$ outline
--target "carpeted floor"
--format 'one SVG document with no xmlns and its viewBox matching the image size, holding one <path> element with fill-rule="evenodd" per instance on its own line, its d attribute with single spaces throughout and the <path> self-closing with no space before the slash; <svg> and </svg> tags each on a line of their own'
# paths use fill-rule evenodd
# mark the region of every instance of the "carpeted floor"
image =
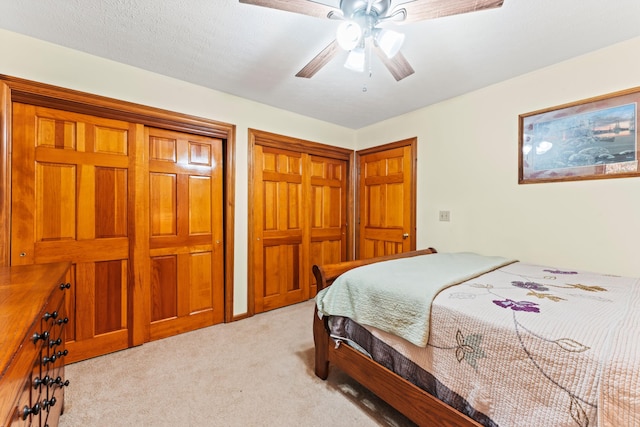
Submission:
<svg viewBox="0 0 640 427">
<path fill-rule="evenodd" d="M 313 300 L 230 323 L 213 326 L 67 366 L 66 375 L 71 384 L 66 390 L 65 414 L 61 418 L 60 427 L 216 426 L 388 426 L 406 427 L 415 425 L 337 369 L 332 370 L 327 381 L 320 380 L 313 373 L 313 343 L 312 330 Z"/>
</svg>

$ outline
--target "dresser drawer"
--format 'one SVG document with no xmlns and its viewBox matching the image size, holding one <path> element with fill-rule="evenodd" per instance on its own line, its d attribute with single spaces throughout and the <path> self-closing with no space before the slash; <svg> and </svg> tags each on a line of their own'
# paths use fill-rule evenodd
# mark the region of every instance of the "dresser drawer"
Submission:
<svg viewBox="0 0 640 427">
<path fill-rule="evenodd" d="M 64 402 L 64 388 L 68 383 L 64 376 L 65 340 L 65 326 L 68 321 L 65 310 L 65 297 L 68 286 L 65 281 L 69 263 L 55 263 L 57 264 L 36 265 L 0 268 L 0 315 L 2 323 L 10 326 L 5 334 L 0 334 L 0 427 L 9 426 L 44 426 L 55 427 L 62 411 Z"/>
</svg>

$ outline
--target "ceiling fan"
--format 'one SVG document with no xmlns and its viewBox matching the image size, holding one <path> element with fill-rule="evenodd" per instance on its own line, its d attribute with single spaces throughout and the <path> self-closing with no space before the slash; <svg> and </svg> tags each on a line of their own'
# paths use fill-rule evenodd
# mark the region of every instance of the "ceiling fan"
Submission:
<svg viewBox="0 0 640 427">
<path fill-rule="evenodd" d="M 322 18 L 343 20 L 338 28 L 336 38 L 297 73 L 296 77 L 310 78 L 314 75 L 343 49 L 350 52 L 344 67 L 358 71 L 364 71 L 366 48 L 372 50 L 380 59 L 396 80 L 399 81 L 415 72 L 400 51 L 405 35 L 390 29 L 386 23 L 407 23 L 487 9 L 501 7 L 504 0 L 326 0 L 238 0 L 243 3 L 272 8 Z"/>
</svg>

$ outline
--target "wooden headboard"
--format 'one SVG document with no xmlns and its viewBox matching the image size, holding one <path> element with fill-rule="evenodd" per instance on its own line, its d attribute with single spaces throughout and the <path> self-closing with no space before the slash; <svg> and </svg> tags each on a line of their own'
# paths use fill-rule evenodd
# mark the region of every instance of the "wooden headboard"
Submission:
<svg viewBox="0 0 640 427">
<path fill-rule="evenodd" d="M 369 264 L 390 260 L 429 254 L 437 253 L 436 249 L 432 248 L 427 248 L 427 249 L 384 256 L 360 260 L 355 260 L 332 264 L 322 265 L 323 266 L 314 265 L 312 269 L 317 285 L 317 292 L 331 285 L 336 278 L 343 273 L 354 268 Z"/>
</svg>

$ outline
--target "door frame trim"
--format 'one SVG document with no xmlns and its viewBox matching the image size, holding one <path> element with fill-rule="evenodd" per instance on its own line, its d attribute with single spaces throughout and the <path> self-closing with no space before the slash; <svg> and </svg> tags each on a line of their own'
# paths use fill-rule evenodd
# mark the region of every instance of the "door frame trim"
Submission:
<svg viewBox="0 0 640 427">
<path fill-rule="evenodd" d="M 361 173 L 360 168 L 360 159 L 362 156 L 388 150 L 410 146 L 411 151 L 411 163 L 412 167 L 411 176 L 411 199 L 410 226 L 410 244 L 411 250 L 416 250 L 416 237 L 417 227 L 416 223 L 417 197 L 417 137 L 413 137 L 361 150 L 355 152 L 356 184 L 356 189 L 360 188 Z M 359 223 L 355 227 L 355 256 L 359 259 L 360 250 L 359 246 L 360 230 Z M 358 194 L 354 201 L 355 205 L 355 212 L 359 212 L 360 207 L 359 203 L 360 195 Z"/>
<path fill-rule="evenodd" d="M 345 160 L 347 164 L 347 256 L 348 261 L 353 259 L 354 219 L 354 181 L 352 177 L 354 162 L 354 154 L 353 150 L 305 140 L 249 128 L 248 133 L 248 206 L 252 206 L 256 190 L 253 185 L 253 179 L 255 172 L 255 146 L 257 145 L 336 159 Z M 255 254 L 253 225 L 254 217 L 253 209 L 249 209 L 248 213 L 247 294 L 247 312 L 245 317 L 252 317 L 255 313 L 255 287 L 253 270 L 251 264 Z"/>
<path fill-rule="evenodd" d="M 236 126 L 227 123 L 106 97 L 0 74 L 0 222 L 0 266 L 9 266 L 10 259 L 11 178 L 11 152 L 12 102 L 18 102 L 136 123 L 149 126 L 216 138 L 223 139 L 224 173 L 224 294 L 224 322 L 233 321 L 234 257 L 235 192 L 236 158 Z M 133 341 L 139 341 L 138 336 Z"/>
</svg>

